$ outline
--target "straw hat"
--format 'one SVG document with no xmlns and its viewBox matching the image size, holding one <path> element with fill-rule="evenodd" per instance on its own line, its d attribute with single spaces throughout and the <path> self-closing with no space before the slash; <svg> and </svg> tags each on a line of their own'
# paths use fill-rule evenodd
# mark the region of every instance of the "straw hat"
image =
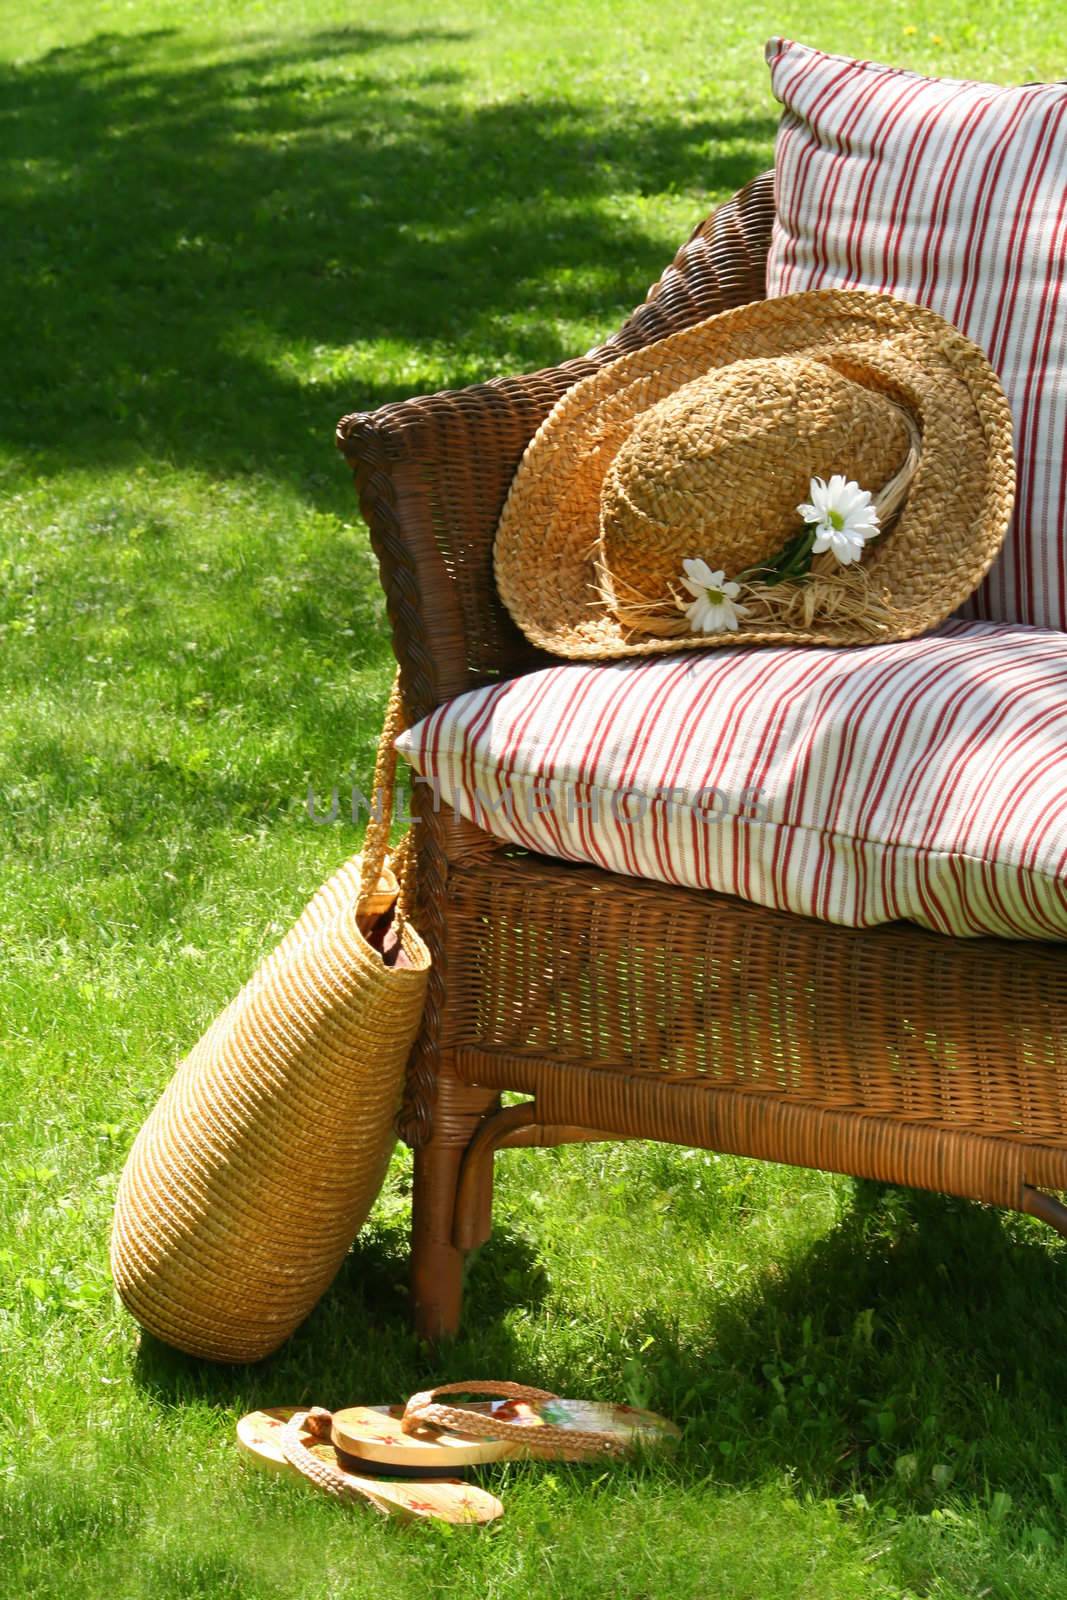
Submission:
<svg viewBox="0 0 1067 1600">
<path fill-rule="evenodd" d="M 880 294 L 826 289 L 744 305 L 619 359 L 568 390 L 545 419 L 519 465 L 496 535 L 494 564 L 501 597 L 527 638 L 548 652 L 567 657 L 612 657 L 727 644 L 796 643 L 851 645 L 899 639 L 923 632 L 951 614 L 977 586 L 998 553 L 1011 515 L 1015 478 L 1009 405 L 984 354 L 935 313 Z"/>
</svg>

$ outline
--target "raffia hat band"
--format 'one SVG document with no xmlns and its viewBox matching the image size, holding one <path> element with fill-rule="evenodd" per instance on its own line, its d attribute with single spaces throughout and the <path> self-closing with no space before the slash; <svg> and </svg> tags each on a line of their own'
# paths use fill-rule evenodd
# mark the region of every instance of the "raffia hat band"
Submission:
<svg viewBox="0 0 1067 1600">
<path fill-rule="evenodd" d="M 935 313 L 881 295 L 849 291 L 817 291 L 737 308 L 622 358 L 576 385 L 554 407 L 523 456 L 498 527 L 494 556 L 499 592 L 515 620 L 534 644 L 557 655 L 589 658 L 741 643 L 868 643 L 921 633 L 953 612 L 984 577 L 1004 538 L 1015 494 L 1010 412 L 1000 383 L 982 352 Z"/>
<path fill-rule="evenodd" d="M 700 552 L 700 533 L 693 535 L 694 555 L 681 558 L 681 570 L 660 595 L 643 593 L 612 570 L 608 556 L 613 508 L 610 493 L 623 469 L 617 465 L 608 478 L 609 493 L 601 499 L 601 535 L 594 554 L 599 593 L 592 601 L 607 607 L 619 622 L 637 632 L 668 638 L 686 634 L 732 633 L 747 625 L 786 622 L 797 612 L 798 590 L 805 619 L 846 618 L 877 636 L 889 619 L 888 607 L 859 567 L 866 547 L 888 534 L 904 504 L 921 457 L 922 426 L 905 400 L 882 394 L 881 404 L 893 408 L 906 440 L 904 457 L 877 489 L 835 473 L 810 477 L 806 500 L 794 507 L 795 528 L 783 538 L 781 529 L 766 531 L 766 555 L 737 571 L 714 570 Z M 710 382 L 702 377 L 687 387 L 697 398 Z M 637 427 L 659 422 L 655 407 Z"/>
</svg>

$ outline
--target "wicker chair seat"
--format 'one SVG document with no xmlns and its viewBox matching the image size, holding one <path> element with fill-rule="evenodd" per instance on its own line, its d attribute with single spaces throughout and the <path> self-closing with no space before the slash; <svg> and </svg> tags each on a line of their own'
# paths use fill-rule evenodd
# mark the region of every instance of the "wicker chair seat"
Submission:
<svg viewBox="0 0 1067 1600">
<path fill-rule="evenodd" d="M 897 925 L 854 931 L 716 896 L 689 889 L 669 888 L 513 851 L 495 851 L 489 861 L 456 868 L 450 879 L 450 1044 L 468 1080 L 538 1093 L 546 1084 L 537 1063 L 551 1063 L 550 1078 L 570 1064 L 608 1081 L 621 1071 L 668 1092 L 680 1084 L 788 1100 L 789 1104 L 1057 1147 L 1060 1179 L 1067 1178 L 1067 1036 L 1057 1024 L 1067 1006 L 1067 963 L 1056 945 L 986 940 L 955 940 Z M 607 1086 L 588 1083 L 599 1107 L 592 1126 L 604 1126 Z"/>
</svg>

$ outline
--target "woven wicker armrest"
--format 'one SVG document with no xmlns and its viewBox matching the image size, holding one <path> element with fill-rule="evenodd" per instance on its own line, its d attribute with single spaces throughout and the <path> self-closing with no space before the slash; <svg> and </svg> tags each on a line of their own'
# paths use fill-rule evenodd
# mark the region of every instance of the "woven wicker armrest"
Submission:
<svg viewBox="0 0 1067 1600">
<path fill-rule="evenodd" d="M 353 469 L 362 507 L 380 565 L 408 715 L 421 718 L 445 699 L 484 682 L 524 672 L 544 660 L 519 633 L 497 598 L 492 573 L 492 540 L 507 491 L 526 444 L 557 399 L 574 383 L 621 355 L 729 307 L 763 297 L 773 209 L 773 175 L 766 172 L 717 209 L 694 232 L 646 298 L 614 336 L 586 356 L 540 372 L 391 404 L 371 413 L 352 413 L 338 423 L 337 444 Z"/>
</svg>

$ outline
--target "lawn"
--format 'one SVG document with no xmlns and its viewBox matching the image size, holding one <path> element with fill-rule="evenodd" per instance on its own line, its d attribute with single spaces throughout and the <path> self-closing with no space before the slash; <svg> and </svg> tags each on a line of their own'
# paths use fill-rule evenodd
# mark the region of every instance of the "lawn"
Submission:
<svg viewBox="0 0 1067 1600">
<path fill-rule="evenodd" d="M 277 1357 L 255 1368 L 211 1369 L 145 1340 L 114 1300 L 105 1255 L 112 1196 L 128 1143 L 181 1055 L 359 836 L 308 820 L 307 789 L 368 780 L 391 659 L 374 565 L 331 431 L 341 412 L 556 360 L 587 348 L 619 322 L 703 212 L 771 162 L 775 121 L 761 46 L 772 32 L 917 67 L 1008 82 L 1063 75 L 1059 0 L 931 6 L 880 0 L 721 8 L 704 0 L 496 0 L 347 7 L 334 0 L 35 1 L 0 20 L 3 366 L 0 394 L 0 830 L 0 1495 L 0 1564 L 6 1594 L 101 1600 L 605 1596 L 634 1600 L 1061 1598 L 1067 1588 L 1067 1252 L 1030 1219 L 732 1158 L 637 1144 L 502 1156 L 495 1237 L 471 1264 L 465 1332 L 433 1362 L 409 1332 L 404 1297 L 410 1160 L 399 1151 L 373 1218 L 324 1303 Z M 674 1460 L 611 1471 L 530 1466 L 487 1475 L 509 1508 L 494 1532 L 405 1531 L 244 1470 L 231 1444 L 235 1418 L 260 1404 L 398 1399 L 432 1378 L 509 1375 L 576 1395 L 645 1401 L 686 1423 Z"/>
</svg>

